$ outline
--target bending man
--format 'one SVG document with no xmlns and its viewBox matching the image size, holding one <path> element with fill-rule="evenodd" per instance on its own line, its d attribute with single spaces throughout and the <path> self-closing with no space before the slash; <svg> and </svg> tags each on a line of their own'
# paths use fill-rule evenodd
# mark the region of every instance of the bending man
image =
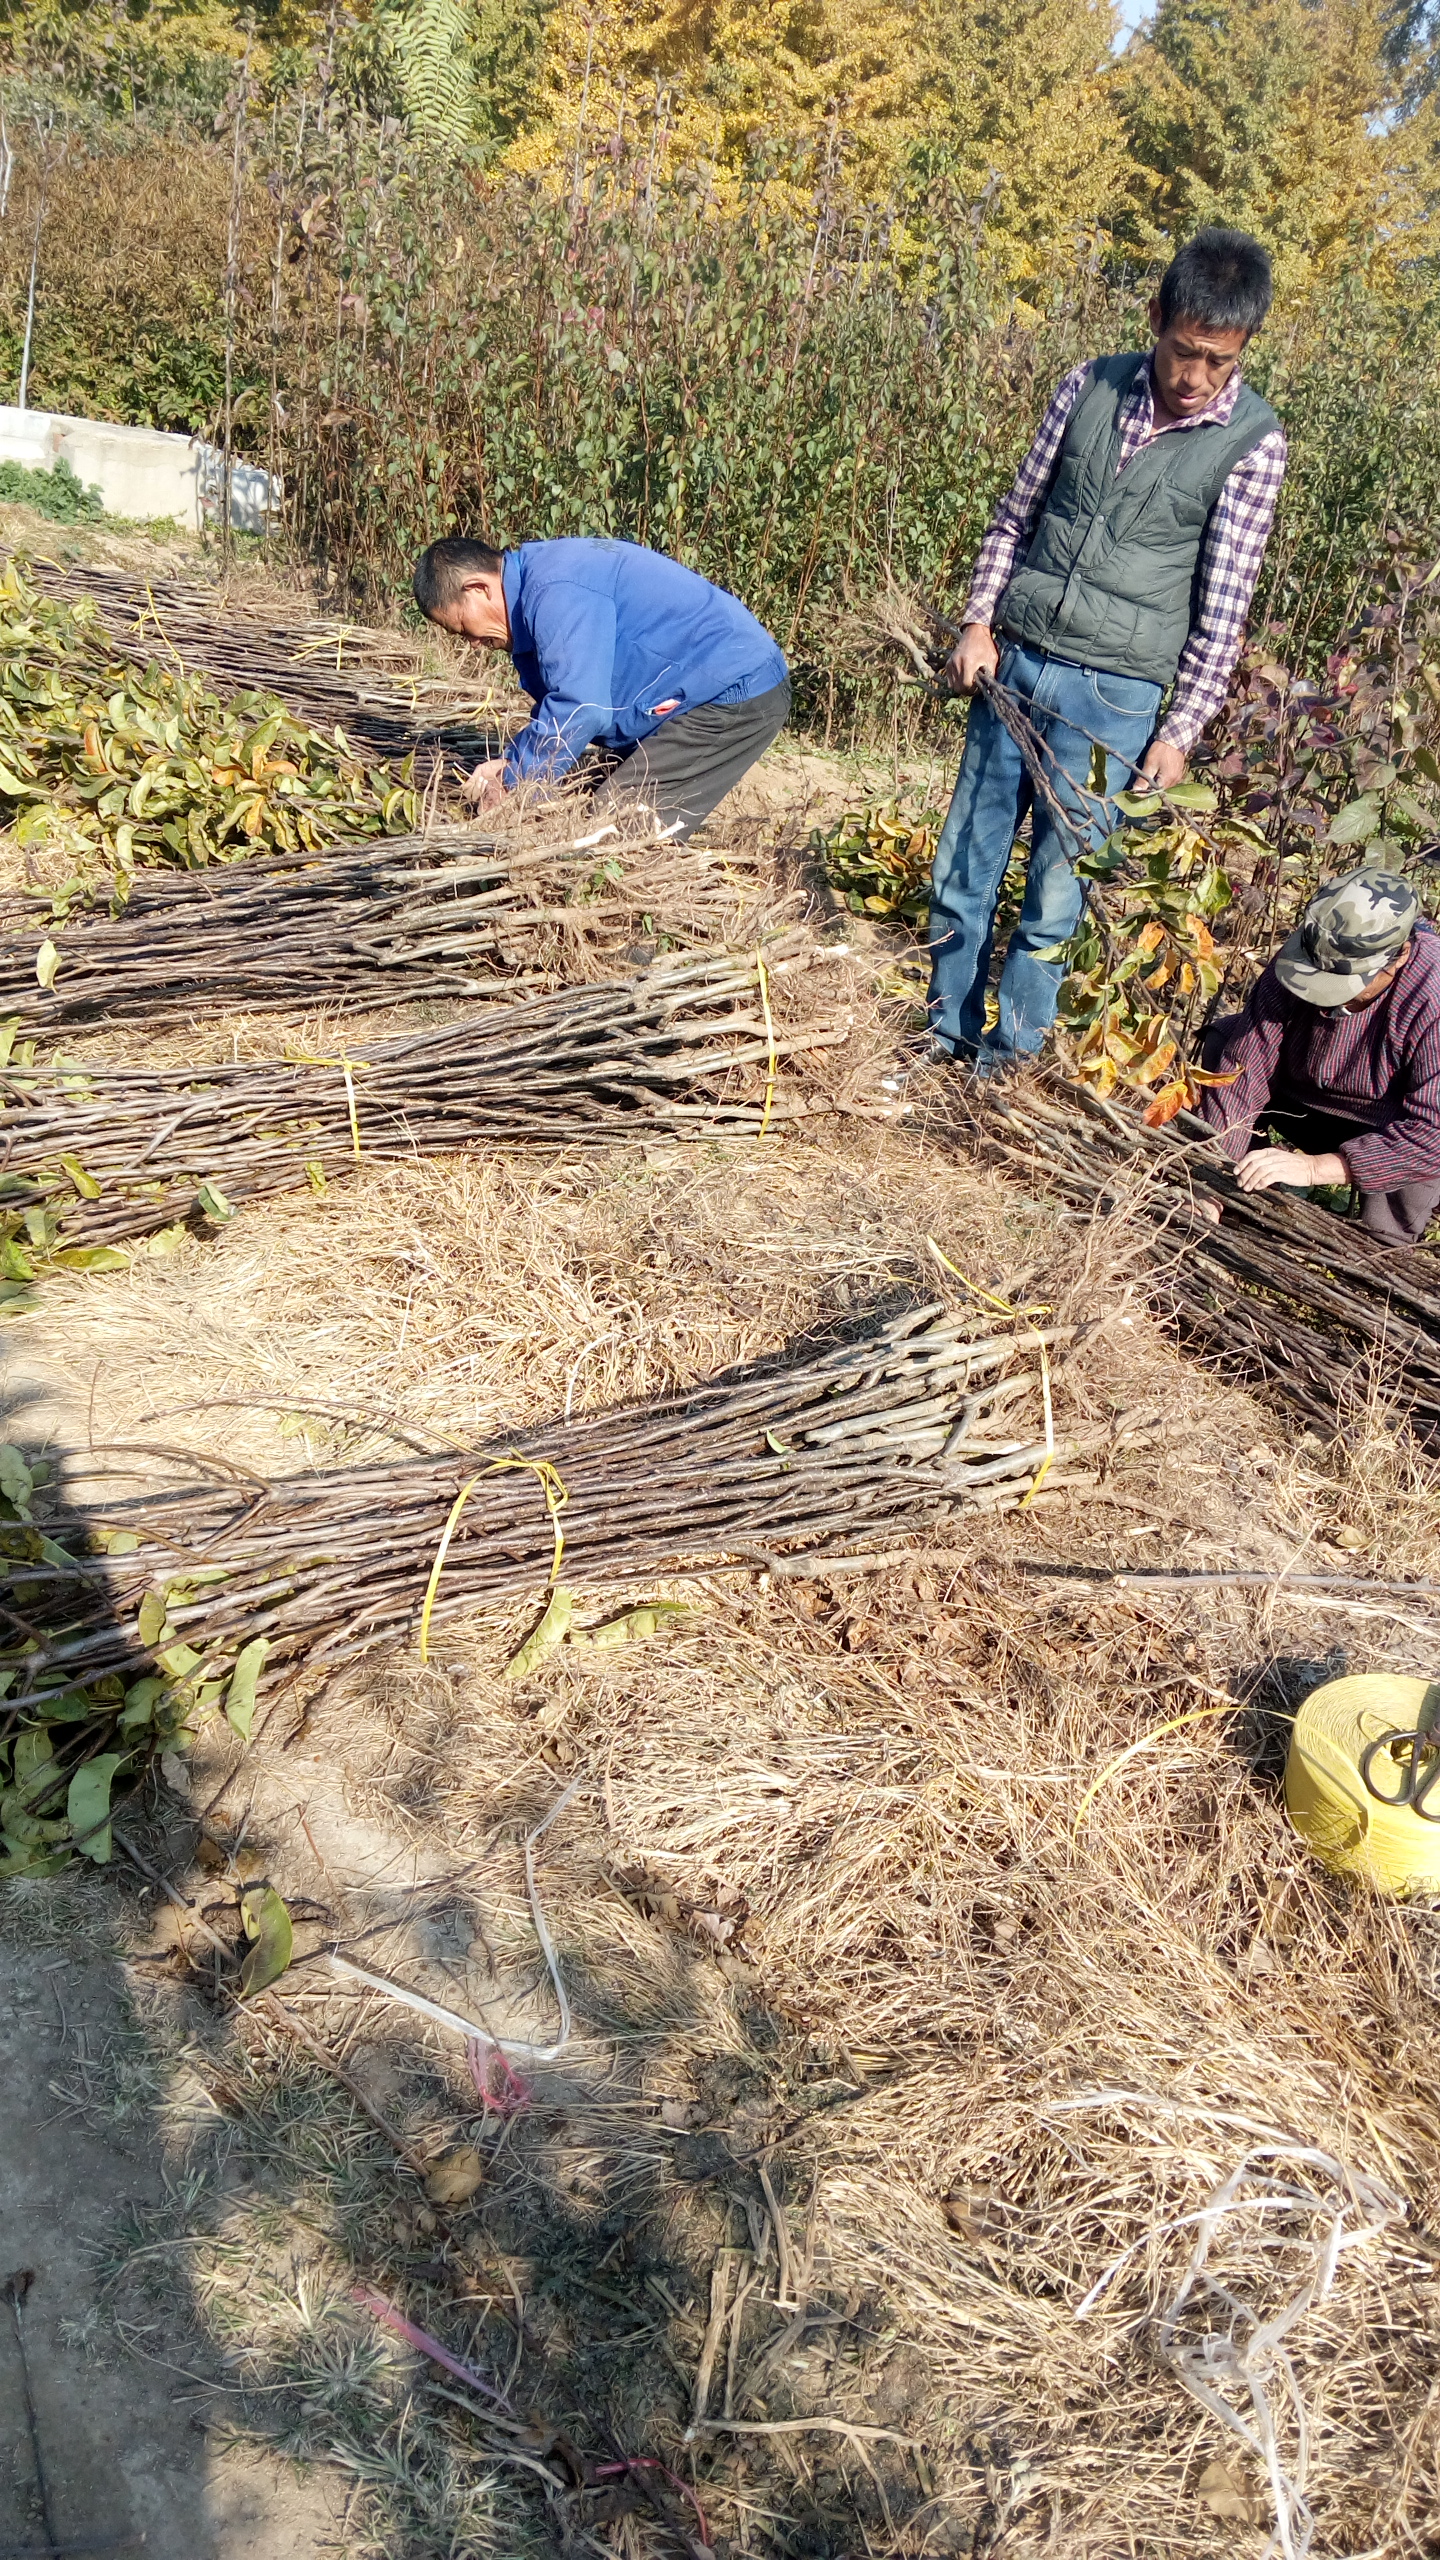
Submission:
<svg viewBox="0 0 1440 2560">
<path fill-rule="evenodd" d="M 1238 1164 L 1238 1180 L 1246 1190 L 1349 1184 L 1360 1191 L 1362 1221 L 1371 1234 L 1392 1245 L 1413 1246 L 1421 1240 L 1440 1200 L 1440 936 L 1420 917 L 1415 893 L 1403 877 L 1361 868 L 1324 887 L 1255 985 L 1243 1014 L 1214 1024 L 1205 1043 L 1204 1064 L 1232 1074 L 1233 1082 L 1204 1089 L 1200 1108 Z M 1256 1133 L 1268 1124 L 1281 1140 L 1272 1146 Z"/>
<path fill-rule="evenodd" d="M 664 555 L 625 542 L 580 537 L 534 542 L 504 553 L 476 540 L 445 539 L 428 546 L 415 567 L 412 592 L 425 616 L 459 638 L 509 651 L 535 712 L 501 757 L 474 769 L 465 790 L 479 810 L 493 809 L 522 782 L 557 783 L 594 747 L 605 759 L 594 803 L 601 816 L 652 823 L 657 836 L 683 840 L 695 830 L 776 737 L 789 715 L 791 690 L 786 660 L 771 636 L 737 599 Z"/>
<path fill-rule="evenodd" d="M 1189 749 L 1225 698 L 1285 469 L 1285 439 L 1275 414 L 1240 378 L 1239 358 L 1269 309 L 1272 279 L 1265 249 L 1245 234 L 1211 228 L 1201 232 L 1172 260 L 1150 309 L 1154 349 L 1081 364 L 1061 382 L 1018 477 L 987 532 L 971 583 L 962 638 L 945 671 L 951 687 L 970 694 L 983 671 L 1012 690 L 1046 743 L 1058 797 L 1076 808 L 1080 839 L 1095 846 L 1114 820 L 1080 813 L 1066 780 L 1087 784 L 1095 739 L 1106 749 L 1110 789 L 1179 782 Z M 1024 901 L 999 981 L 997 1026 L 985 1033 L 987 981 L 999 892 L 1019 827 L 1033 799 L 1018 748 L 982 698 L 972 703 L 962 765 L 935 859 L 931 911 L 930 1032 L 943 1054 L 974 1060 L 981 1078 L 1038 1050 L 1054 1016 L 1062 970 L 1050 954 L 1075 932 L 1082 904 L 1070 833 L 1036 802 Z M 1173 701 L 1160 721 L 1162 693 L 1174 682 Z"/>
</svg>

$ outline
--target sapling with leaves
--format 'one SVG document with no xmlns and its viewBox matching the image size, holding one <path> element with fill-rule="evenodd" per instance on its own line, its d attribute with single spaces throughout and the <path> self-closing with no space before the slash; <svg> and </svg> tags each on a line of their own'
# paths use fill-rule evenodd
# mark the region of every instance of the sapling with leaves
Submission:
<svg viewBox="0 0 1440 2560">
<path fill-rule="evenodd" d="M 848 810 L 830 829 L 813 831 L 809 847 L 821 860 L 827 879 L 853 913 L 880 921 L 898 922 L 922 931 L 927 921 L 930 877 L 939 831 L 939 819 L 933 810 L 908 814 L 896 803 Z"/>
<path fill-rule="evenodd" d="M 1265 841 L 1246 820 L 1202 827 L 1196 821 L 1216 811 L 1215 791 L 1193 782 L 1167 792 L 1163 811 L 1157 814 L 1154 795 L 1118 794 L 1121 823 L 1098 852 L 1078 858 L 1074 868 L 1089 886 L 1080 926 L 1065 950 L 1070 969 L 1061 989 L 1057 1025 L 1068 1064 L 1103 1096 L 1122 1086 L 1152 1093 L 1147 1119 L 1157 1126 L 1193 1102 L 1207 1075 L 1186 1060 L 1197 1025 L 1219 992 L 1224 974 L 1213 927 L 1233 902 L 1224 856 L 1231 845 Z"/>
<path fill-rule="evenodd" d="M 419 808 L 409 769 L 366 764 L 339 730 L 326 738 L 265 692 L 237 692 L 223 700 L 206 677 L 166 660 L 163 647 L 143 666 L 111 640 L 91 603 L 48 599 L 12 559 L 0 574 L 0 794 L 17 845 L 61 853 L 73 876 L 56 901 L 59 914 L 103 874 L 120 902 L 133 873 L 145 864 L 197 869 L 254 853 L 315 851 L 336 837 L 371 837 L 414 829 Z M 43 953 L 36 974 L 46 984 Z"/>
<path fill-rule="evenodd" d="M 222 1712 L 243 1741 L 249 1739 L 269 1640 L 240 1628 L 198 1650 L 183 1639 L 174 1619 L 227 1579 L 226 1568 L 201 1562 L 150 1580 L 136 1596 L 102 1669 L 71 1662 L 77 1630 L 89 1624 L 109 1573 L 124 1572 L 141 1539 L 129 1529 L 82 1531 L 57 1518 L 58 1538 L 39 1525 L 35 1503 L 50 1501 L 48 1466 L 9 1443 L 0 1447 L 0 1557 L 5 1573 L 0 1606 L 0 1879 L 55 1873 L 77 1854 L 103 1864 L 112 1857 L 111 1798 L 129 1788 L 159 1752 L 183 1745 L 199 1721 Z M 54 1668 L 37 1693 L 30 1670 L 42 1654 Z"/>
</svg>

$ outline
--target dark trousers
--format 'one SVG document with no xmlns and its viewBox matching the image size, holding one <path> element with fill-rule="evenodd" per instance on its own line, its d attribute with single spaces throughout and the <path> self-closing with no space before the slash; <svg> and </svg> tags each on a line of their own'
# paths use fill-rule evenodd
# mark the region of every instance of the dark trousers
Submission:
<svg viewBox="0 0 1440 2560">
<path fill-rule="evenodd" d="M 1280 1089 L 1275 1091 L 1257 1123 L 1249 1151 L 1264 1143 L 1263 1128 L 1272 1128 L 1283 1145 L 1311 1155 L 1338 1152 L 1343 1143 L 1371 1133 L 1362 1125 L 1321 1111 Z M 1393 1246 L 1412 1247 L 1420 1243 L 1440 1204 L 1440 1178 L 1405 1183 L 1390 1191 L 1361 1192 L 1360 1222 L 1376 1239 Z M 1213 1072 L 1219 1070 L 1227 1041 L 1240 1027 L 1242 1016 L 1232 1016 L 1213 1023 L 1202 1044 L 1202 1063 Z"/>
<path fill-rule="evenodd" d="M 789 678 L 762 694 L 731 704 L 707 704 L 673 715 L 615 765 L 594 795 L 595 813 L 628 824 L 639 818 L 653 819 L 656 835 L 683 842 L 697 829 L 783 729 L 792 704 Z"/>
</svg>

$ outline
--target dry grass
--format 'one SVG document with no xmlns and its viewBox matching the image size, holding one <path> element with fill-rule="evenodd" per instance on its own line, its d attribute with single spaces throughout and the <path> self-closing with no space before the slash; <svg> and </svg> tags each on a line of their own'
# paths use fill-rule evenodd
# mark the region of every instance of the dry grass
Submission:
<svg viewBox="0 0 1440 2560">
<path fill-rule="evenodd" d="M 1180 2360 L 1302 2293 L 1337 2213 L 1364 2227 L 1348 2175 L 1407 2202 L 1350 2252 L 1284 2341 L 1307 2418 L 1316 2555 L 1435 2551 L 1440 2167 L 1432 2096 L 1438 1923 L 1333 1884 L 1290 1835 L 1277 1789 L 1288 1710 L 1338 1667 L 1432 1668 L 1432 1628 L 1412 1610 L 1221 1591 L 1118 1595 L 1059 1568 L 1137 1562 L 1435 1570 L 1436 1485 L 1377 1408 L 1350 1450 L 1318 1443 L 1181 1355 L 1147 1318 L 1128 1239 L 927 1148 L 914 1129 L 849 1119 L 773 1148 L 661 1149 L 526 1165 L 506 1157 L 379 1172 L 110 1277 L 54 1284 L 9 1338 L 18 1377 L 69 1383 L 27 1431 L 215 1449 L 264 1472 L 381 1448 L 386 1418 L 467 1439 L 660 1393 L 768 1351 L 896 1289 L 934 1289 L 933 1236 L 974 1284 L 1115 1316 L 1066 1385 L 1067 1413 L 1157 1415 L 1090 1490 L 1004 1524 L 974 1523 L 890 1573 L 793 1585 L 735 1573 L 678 1586 L 700 1612 L 669 1635 L 613 1655 L 563 1655 L 520 1689 L 500 1676 L 525 1612 L 446 1631 L 441 1664 L 375 1663 L 297 1716 L 286 1701 L 249 1754 L 208 1739 L 190 1786 L 211 1825 L 382 1967 L 513 2036 L 544 2041 L 555 2016 L 525 1901 L 520 1836 L 575 1781 L 539 1871 L 577 2031 L 520 2116 L 481 2115 L 458 2040 L 298 1966 L 286 1997 L 413 2143 L 477 2139 L 488 2163 L 477 2211 L 439 2229 L 356 2108 L 272 2023 L 209 2008 L 185 1967 L 139 1997 L 166 2086 L 177 2203 L 114 2289 L 136 2343 L 170 2338 L 191 2269 L 195 2334 L 184 2355 L 237 2388 L 235 2424 L 351 2474 L 350 2552 L 672 2554 L 687 2510 L 661 2482 L 662 2524 L 633 2476 L 577 2483 L 556 2440 L 657 2458 L 694 2485 L 723 2548 L 796 2557 L 1261 2552 L 1273 2509 L 1263 2467 L 1181 2383 Z M 489 2374 L 510 2370 L 549 2489 L 348 2298 L 373 2283 Z M 1260 2161 L 1296 2193 L 1244 2191 L 1208 2261 L 1230 2300 L 1197 2293 L 1167 2333 L 1206 2202 L 1265 2145 L 1307 2146 L 1343 2167 Z M 1138 1734 L 1196 1713 L 1104 1784 L 1078 1828 L 1084 1792 Z M 1260 2375 L 1292 2478 L 1298 2434 L 1276 2359 Z M 709 2417 L 778 2433 L 687 2432 L 710 2328 Z M 189 1882 L 225 1928 L 234 1888 L 196 1868 Z"/>
</svg>

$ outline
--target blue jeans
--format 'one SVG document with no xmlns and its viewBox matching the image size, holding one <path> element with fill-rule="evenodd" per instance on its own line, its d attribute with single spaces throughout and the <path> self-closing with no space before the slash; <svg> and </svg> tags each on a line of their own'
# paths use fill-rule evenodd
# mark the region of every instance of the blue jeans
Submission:
<svg viewBox="0 0 1440 2560">
<path fill-rule="evenodd" d="M 1033 835 L 1022 912 L 1011 938 L 999 984 L 999 1021 L 988 1039 L 984 1036 L 985 999 L 999 893 L 1017 832 L 1035 797 L 1018 749 L 991 709 L 978 696 L 971 705 L 962 763 L 933 866 L 929 928 L 932 968 L 929 1002 L 931 1029 L 954 1051 L 1012 1057 L 1035 1054 L 1054 1018 L 1063 968 L 1037 955 L 1068 940 L 1079 922 L 1084 892 L 1070 865 L 1075 843 L 1041 800 L 1033 803 Z M 1065 788 L 1065 778 L 1088 782 L 1094 736 L 1112 753 L 1111 789 L 1124 789 L 1153 735 L 1162 689 L 1158 683 L 1081 667 L 1009 642 L 1002 648 L 998 679 L 1019 698 L 1054 759 L 1045 769 L 1063 804 L 1075 807 L 1077 832 L 1085 849 L 1097 849 L 1115 821 L 1111 808 L 1104 823 L 1090 816 Z"/>
</svg>

